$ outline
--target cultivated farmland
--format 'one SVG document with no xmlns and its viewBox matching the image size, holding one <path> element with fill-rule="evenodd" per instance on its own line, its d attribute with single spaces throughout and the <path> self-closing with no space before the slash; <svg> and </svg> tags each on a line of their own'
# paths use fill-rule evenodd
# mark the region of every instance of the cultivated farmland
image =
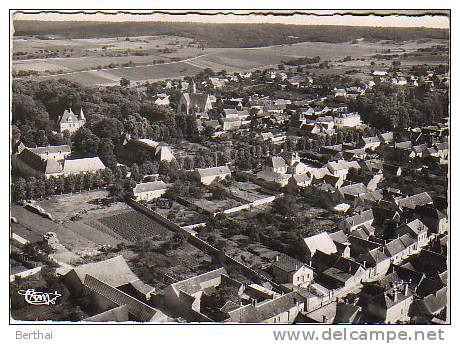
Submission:
<svg viewBox="0 0 460 344">
<path fill-rule="evenodd" d="M 169 236 L 171 232 L 145 215 L 135 210 L 129 211 L 101 218 L 98 220 L 103 224 L 125 239 L 129 241 L 133 242 L 155 236 Z"/>
</svg>

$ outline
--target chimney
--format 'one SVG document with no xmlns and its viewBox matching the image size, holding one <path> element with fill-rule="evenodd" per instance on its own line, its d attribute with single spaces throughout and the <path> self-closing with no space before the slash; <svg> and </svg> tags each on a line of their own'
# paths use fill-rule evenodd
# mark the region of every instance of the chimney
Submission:
<svg viewBox="0 0 460 344">
<path fill-rule="evenodd" d="M 363 261 L 363 266 L 366 270 L 366 267 L 367 261 Z"/>
<path fill-rule="evenodd" d="M 393 288 L 394 296 L 394 302 L 397 303 L 398 301 L 398 286 L 395 284 Z"/>
<path fill-rule="evenodd" d="M 295 264 L 295 270 L 298 270 L 298 264 Z"/>
<path fill-rule="evenodd" d="M 279 255 L 276 255 L 276 262 L 280 261 L 279 260 Z"/>
<path fill-rule="evenodd" d="M 410 285 L 406 284 L 405 287 L 404 295 L 407 296 L 408 296 L 408 286 Z"/>
</svg>

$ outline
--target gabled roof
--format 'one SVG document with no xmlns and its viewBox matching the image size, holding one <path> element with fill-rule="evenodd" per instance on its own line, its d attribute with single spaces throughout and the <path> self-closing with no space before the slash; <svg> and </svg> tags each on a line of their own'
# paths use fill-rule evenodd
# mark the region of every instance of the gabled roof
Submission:
<svg viewBox="0 0 460 344">
<path fill-rule="evenodd" d="M 78 117 L 73 113 L 72 109 L 65 109 L 65 110 L 59 121 L 60 125 L 62 123 L 77 122 L 79 121 Z"/>
<path fill-rule="evenodd" d="M 128 308 L 129 313 L 133 315 L 137 320 L 145 322 L 153 321 L 157 318 L 162 320 L 166 320 L 166 316 L 160 311 L 142 302 L 107 283 L 106 283 L 91 275 L 85 275 L 84 284 L 89 290 L 102 296 L 119 306 L 124 305 Z"/>
<path fill-rule="evenodd" d="M 329 254 L 337 252 L 337 250 L 336 246 L 328 234 L 328 233 L 324 232 L 310 237 L 308 237 L 303 240 L 305 244 L 309 249 L 312 256 L 317 250 L 324 253 Z"/>
<path fill-rule="evenodd" d="M 152 181 L 154 182 L 150 182 L 137 184 L 133 190 L 134 194 L 146 192 L 164 190 L 168 187 L 168 185 L 162 181 Z"/>
<path fill-rule="evenodd" d="M 271 265 L 274 267 L 286 272 L 295 272 L 305 265 L 305 264 L 296 259 L 289 256 L 285 254 L 280 254 L 277 258 L 277 260 Z"/>
<path fill-rule="evenodd" d="M 17 155 L 16 159 L 21 161 L 39 173 L 47 174 L 51 174 L 58 173 L 62 172 L 62 167 L 56 160 L 52 159 L 46 159 L 41 157 L 41 156 L 34 153 L 26 147 L 21 153 Z"/>
<path fill-rule="evenodd" d="M 73 269 L 82 283 L 84 282 L 85 276 L 90 275 L 107 284 L 113 287 L 119 287 L 139 279 L 131 270 L 122 255 L 98 262 L 85 264 L 78 266 Z"/>
<path fill-rule="evenodd" d="M 400 253 L 404 251 L 406 248 L 406 247 L 402 241 L 398 238 L 391 241 L 385 245 L 385 249 L 389 255 L 391 257 L 395 256 Z"/>
<path fill-rule="evenodd" d="M 307 181 L 311 181 L 312 179 L 311 175 L 308 173 L 304 173 L 306 174 L 294 175 L 291 177 L 294 179 L 297 184 L 302 183 Z"/>
<path fill-rule="evenodd" d="M 90 158 L 86 158 L 69 160 L 64 160 L 63 174 L 76 174 L 86 172 L 90 172 L 105 169 L 105 166 L 99 158 L 100 157 L 94 157 Z"/>
<path fill-rule="evenodd" d="M 376 136 L 372 136 L 374 137 L 362 137 L 362 140 L 365 144 L 380 143 L 380 141 L 378 137 Z"/>
<path fill-rule="evenodd" d="M 365 187 L 363 183 L 355 183 L 357 184 L 352 184 L 345 186 L 340 187 L 340 192 L 346 195 L 356 196 L 360 196 L 358 195 L 369 193 L 369 190 Z"/>
<path fill-rule="evenodd" d="M 395 148 L 404 150 L 411 149 L 412 147 L 412 142 L 410 141 L 405 141 L 403 142 L 395 142 L 394 146 Z"/>
<path fill-rule="evenodd" d="M 206 282 L 213 280 L 227 274 L 225 268 L 218 268 L 218 269 L 210 271 L 206 273 L 192 277 L 188 279 L 184 280 L 171 284 L 171 286 L 176 290 L 181 291 L 189 295 L 193 295 L 197 292 L 202 290 L 209 286 Z"/>
<path fill-rule="evenodd" d="M 205 177 L 214 176 L 219 176 L 227 174 L 230 174 L 231 172 L 228 166 L 226 165 L 223 166 L 206 168 L 202 169 L 197 169 L 198 172 L 201 178 Z"/>
<path fill-rule="evenodd" d="M 401 226 L 397 229 L 397 233 L 401 235 L 406 233 L 410 234 L 415 237 L 417 237 L 421 232 L 426 231 L 429 229 L 418 219 L 414 220 Z"/>
<path fill-rule="evenodd" d="M 278 157 L 274 156 L 276 157 L 271 157 L 266 161 L 267 166 L 274 168 L 279 168 L 286 167 L 287 165 L 285 161 L 282 157 Z"/>
<path fill-rule="evenodd" d="M 98 322 L 106 322 L 110 321 L 115 322 L 124 322 L 129 321 L 129 315 L 128 308 L 126 305 L 123 305 L 110 309 L 106 311 L 84 319 L 83 321 Z"/>
<path fill-rule="evenodd" d="M 348 217 L 342 221 L 348 226 L 353 227 L 358 226 L 363 224 L 374 219 L 374 217 L 372 209 L 369 209 L 358 214 Z"/>
<path fill-rule="evenodd" d="M 46 146 L 42 147 L 28 148 L 29 150 L 38 155 L 45 155 L 57 153 L 70 153 L 71 149 L 69 145 L 58 145 L 56 146 Z"/>
<path fill-rule="evenodd" d="M 400 208 L 404 208 L 415 209 L 418 205 L 420 206 L 434 203 L 430 195 L 426 192 L 423 192 L 418 194 L 414 195 L 401 199 L 395 200 L 395 202 Z"/>
</svg>

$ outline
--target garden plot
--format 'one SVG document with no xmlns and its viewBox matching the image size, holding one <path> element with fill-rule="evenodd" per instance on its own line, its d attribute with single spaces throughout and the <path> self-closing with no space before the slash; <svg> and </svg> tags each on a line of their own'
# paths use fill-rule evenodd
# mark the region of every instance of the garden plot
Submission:
<svg viewBox="0 0 460 344">
<path fill-rule="evenodd" d="M 160 224 L 143 214 L 135 210 L 132 210 L 100 218 L 98 221 L 112 230 L 126 240 L 132 242 L 149 238 L 155 236 L 163 236 L 166 238 L 171 235 L 171 232 Z"/>
<path fill-rule="evenodd" d="M 187 226 L 196 224 L 204 222 L 206 217 L 198 212 L 194 211 L 179 203 L 173 202 L 171 208 L 164 208 L 156 207 L 151 209 L 158 213 L 180 226 Z"/>
<path fill-rule="evenodd" d="M 206 212 L 210 214 L 214 214 L 222 212 L 226 210 L 244 205 L 244 203 L 238 201 L 232 198 L 228 197 L 221 198 L 217 199 L 210 193 L 205 193 L 202 198 L 198 199 L 190 198 L 186 198 L 186 201 L 193 205 L 193 206 Z"/>
</svg>

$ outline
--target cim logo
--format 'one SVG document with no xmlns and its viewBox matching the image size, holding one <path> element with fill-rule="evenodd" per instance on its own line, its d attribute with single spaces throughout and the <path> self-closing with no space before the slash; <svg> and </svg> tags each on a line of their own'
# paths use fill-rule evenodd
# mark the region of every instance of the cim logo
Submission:
<svg viewBox="0 0 460 344">
<path fill-rule="evenodd" d="M 25 301 L 30 304 L 33 305 L 48 305 L 52 304 L 53 305 L 55 304 L 57 299 L 62 296 L 62 295 L 55 291 L 51 293 L 37 291 L 34 289 L 28 289 L 26 290 L 19 290 L 18 293 L 20 295 L 24 295 Z"/>
</svg>

